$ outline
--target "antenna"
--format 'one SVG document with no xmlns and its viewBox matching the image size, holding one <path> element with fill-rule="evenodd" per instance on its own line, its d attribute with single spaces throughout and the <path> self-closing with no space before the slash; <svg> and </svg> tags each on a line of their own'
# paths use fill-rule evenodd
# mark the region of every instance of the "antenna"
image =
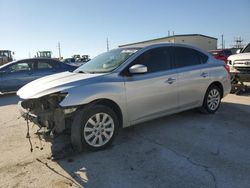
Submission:
<svg viewBox="0 0 250 188">
<path fill-rule="evenodd" d="M 59 55 L 59 59 L 61 59 L 61 46 L 59 41 L 58 44 L 58 49 Z"/>
<path fill-rule="evenodd" d="M 221 49 L 225 48 L 224 47 L 224 41 L 223 37 L 224 37 L 222 33 L 221 38 L 221 43 L 222 41 L 221 45 Z"/>
<path fill-rule="evenodd" d="M 107 53 L 109 50 L 109 43 L 108 36 L 106 41 L 107 43 Z"/>
</svg>

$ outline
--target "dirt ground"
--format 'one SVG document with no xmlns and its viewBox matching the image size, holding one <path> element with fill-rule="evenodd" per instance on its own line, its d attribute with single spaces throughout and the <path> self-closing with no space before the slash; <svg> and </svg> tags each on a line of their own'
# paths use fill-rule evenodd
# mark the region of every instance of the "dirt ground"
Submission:
<svg viewBox="0 0 250 188">
<path fill-rule="evenodd" d="M 169 116 L 129 128 L 120 131 L 111 147 L 105 150 L 96 152 L 85 152 L 77 155 L 71 149 L 68 136 L 59 136 L 54 143 L 41 141 L 35 133 L 38 128 L 31 124 L 31 142 L 33 146 L 33 152 L 30 152 L 30 144 L 26 136 L 26 122 L 19 115 L 16 104 L 19 99 L 14 95 L 0 96 L 0 187 L 97 187 L 170 187 L 193 188 L 197 187 L 226 188 L 248 188 L 250 184 L 250 95 L 239 96 L 230 94 L 224 99 L 219 111 L 213 115 L 205 115 L 193 110 Z"/>
</svg>

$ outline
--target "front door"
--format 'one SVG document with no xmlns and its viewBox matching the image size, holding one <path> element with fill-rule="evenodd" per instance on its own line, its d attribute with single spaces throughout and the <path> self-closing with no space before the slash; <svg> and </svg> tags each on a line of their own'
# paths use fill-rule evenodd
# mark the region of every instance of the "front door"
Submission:
<svg viewBox="0 0 250 188">
<path fill-rule="evenodd" d="M 144 65 L 148 68 L 148 72 L 143 74 L 134 74 L 124 77 L 126 91 L 128 116 L 131 123 L 132 124 L 138 123 L 155 117 L 159 117 L 176 108 L 177 104 L 178 95 L 176 92 L 177 77 L 177 73 L 172 68 L 172 62 L 171 47 L 159 47 L 147 51 L 138 57 L 130 64 L 128 68 L 136 64 L 140 64 Z"/>
</svg>

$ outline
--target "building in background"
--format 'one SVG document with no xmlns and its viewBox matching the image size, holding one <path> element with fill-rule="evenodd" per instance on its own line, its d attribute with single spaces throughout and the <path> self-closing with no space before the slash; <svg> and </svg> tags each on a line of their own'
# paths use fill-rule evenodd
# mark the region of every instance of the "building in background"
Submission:
<svg viewBox="0 0 250 188">
<path fill-rule="evenodd" d="M 118 46 L 122 48 L 129 47 L 143 47 L 154 44 L 165 43 L 179 43 L 191 45 L 202 49 L 206 51 L 213 50 L 217 49 L 217 40 L 219 39 L 212 37 L 208 36 L 199 34 L 186 34 L 182 35 L 174 35 L 166 37 L 149 40 L 145 41 L 127 44 L 122 45 Z"/>
</svg>

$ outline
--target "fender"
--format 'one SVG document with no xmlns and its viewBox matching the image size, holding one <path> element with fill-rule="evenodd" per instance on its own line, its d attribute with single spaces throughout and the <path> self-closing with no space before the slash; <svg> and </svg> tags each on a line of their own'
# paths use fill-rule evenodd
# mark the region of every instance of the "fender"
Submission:
<svg viewBox="0 0 250 188">
<path fill-rule="evenodd" d="M 64 92 L 68 93 L 64 99 L 60 104 L 61 107 L 65 108 L 73 106 L 78 106 L 88 104 L 96 100 L 101 99 L 107 99 L 112 101 L 116 103 L 119 107 L 120 108 L 123 115 L 123 127 L 129 126 L 127 115 L 127 109 L 126 100 L 127 102 L 125 91 L 126 93 L 124 82 L 122 78 L 118 81 L 112 83 L 111 85 L 110 82 L 100 82 L 100 83 L 81 86 L 67 90 L 64 90 Z"/>
</svg>

